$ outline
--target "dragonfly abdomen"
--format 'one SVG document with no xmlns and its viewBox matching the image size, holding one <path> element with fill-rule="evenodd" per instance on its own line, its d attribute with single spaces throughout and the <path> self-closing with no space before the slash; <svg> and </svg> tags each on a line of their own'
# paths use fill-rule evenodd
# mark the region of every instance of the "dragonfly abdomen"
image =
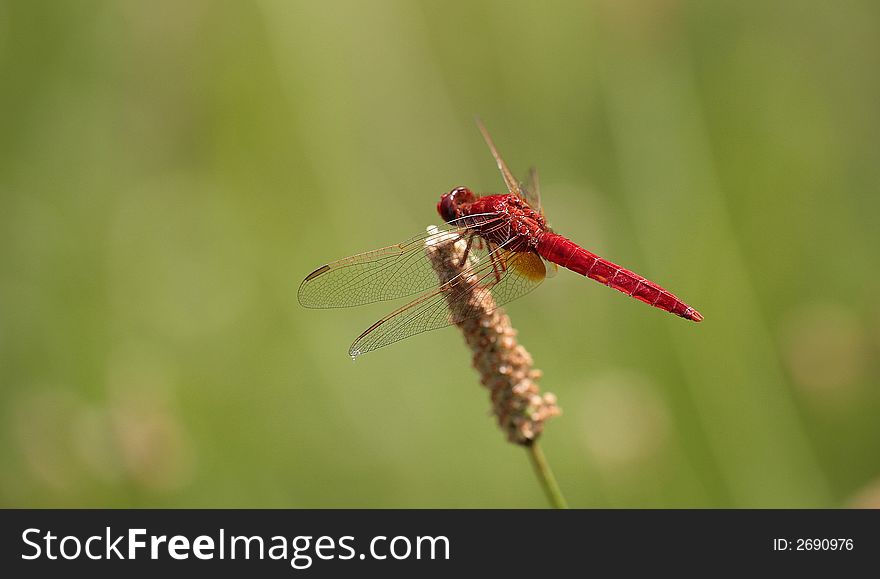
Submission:
<svg viewBox="0 0 880 579">
<path fill-rule="evenodd" d="M 698 312 L 680 300 L 669 291 L 629 270 L 602 258 L 586 250 L 563 236 L 549 232 L 542 235 L 537 247 L 538 253 L 546 259 L 561 266 L 588 277 L 650 305 L 688 319 L 698 322 L 704 318 Z"/>
</svg>

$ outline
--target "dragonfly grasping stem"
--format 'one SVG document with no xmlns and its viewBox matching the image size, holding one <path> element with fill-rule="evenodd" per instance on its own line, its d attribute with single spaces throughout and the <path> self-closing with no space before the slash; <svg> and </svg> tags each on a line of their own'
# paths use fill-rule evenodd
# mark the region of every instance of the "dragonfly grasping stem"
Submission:
<svg viewBox="0 0 880 579">
<path fill-rule="evenodd" d="M 493 412 L 499 425 L 509 441 L 527 448 L 539 479 L 554 508 L 565 508 L 565 501 L 546 461 L 537 444 L 546 420 L 560 414 L 554 394 L 540 392 L 537 382 L 542 374 L 534 368 L 531 356 L 518 341 L 508 316 L 497 304 L 492 294 L 473 271 L 467 249 L 469 244 L 459 235 L 446 232 L 438 232 L 425 240 L 425 250 L 443 289 L 452 322 L 460 329 L 473 355 L 473 365 L 480 375 L 480 381 L 490 392 Z M 500 251 L 490 259 L 506 260 L 505 254 Z"/>
</svg>

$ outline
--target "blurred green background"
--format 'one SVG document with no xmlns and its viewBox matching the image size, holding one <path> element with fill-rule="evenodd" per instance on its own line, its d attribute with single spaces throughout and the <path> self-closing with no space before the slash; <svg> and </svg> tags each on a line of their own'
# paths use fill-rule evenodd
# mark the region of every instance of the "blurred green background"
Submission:
<svg viewBox="0 0 880 579">
<path fill-rule="evenodd" d="M 299 308 L 295 291 L 305 274 L 329 260 L 406 239 L 439 220 L 434 207 L 440 195 L 458 184 L 496 193 L 503 185 L 472 119 L 479 113 L 517 174 L 539 166 L 546 210 L 554 229 L 667 287 L 704 313 L 705 323 L 689 324 L 565 271 L 506 309 L 565 413 L 548 424 L 542 444 L 573 507 L 824 507 L 880 505 L 880 252 L 880 4 L 873 0 L 828 2 L 609 0 L 586 2 L 276 2 L 0 2 L 0 502 L 3 506 L 390 507 L 542 507 L 546 504 L 523 450 L 506 443 L 494 423 L 461 336 L 453 328 L 422 335 L 352 361 L 345 355 L 350 341 L 393 305 L 379 304 L 350 310 L 312 311 Z"/>
</svg>

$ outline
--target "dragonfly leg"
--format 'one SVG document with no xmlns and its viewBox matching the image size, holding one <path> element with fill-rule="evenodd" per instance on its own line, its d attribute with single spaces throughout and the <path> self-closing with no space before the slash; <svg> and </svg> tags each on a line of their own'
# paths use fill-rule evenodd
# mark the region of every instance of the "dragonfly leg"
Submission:
<svg viewBox="0 0 880 579">
<path fill-rule="evenodd" d="M 476 238 L 476 245 L 477 249 L 481 249 L 481 238 L 478 237 L 476 233 L 471 233 L 468 237 L 467 243 L 462 257 L 462 265 L 466 264 L 468 259 L 470 250 L 473 243 Z"/>
<path fill-rule="evenodd" d="M 489 252 L 489 256 L 492 264 L 493 272 L 495 276 L 496 282 L 500 282 L 503 274 L 506 270 L 506 265 L 502 256 L 499 251 L 495 251 L 495 245 L 487 241 L 487 248 Z"/>
</svg>

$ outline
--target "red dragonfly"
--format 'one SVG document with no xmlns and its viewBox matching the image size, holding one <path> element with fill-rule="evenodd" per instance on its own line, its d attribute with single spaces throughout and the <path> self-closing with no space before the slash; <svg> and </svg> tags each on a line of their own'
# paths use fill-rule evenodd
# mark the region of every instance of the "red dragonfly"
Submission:
<svg viewBox="0 0 880 579">
<path fill-rule="evenodd" d="M 460 322 L 448 310 L 445 294 L 468 291 L 464 276 L 476 275 L 481 288 L 490 292 L 499 306 L 532 291 L 558 265 L 588 277 L 650 305 L 699 323 L 704 317 L 667 290 L 637 274 L 596 255 L 550 229 L 543 214 L 536 172 L 532 169 L 525 184 L 518 183 L 508 168 L 483 124 L 476 121 L 503 177 L 508 193 L 479 196 L 466 187 L 458 187 L 441 196 L 436 209 L 447 225 L 441 228 L 432 227 L 425 233 L 398 244 L 345 258 L 322 266 L 306 276 L 298 291 L 299 302 L 307 308 L 327 308 L 348 307 L 398 298 L 422 292 L 420 296 L 379 320 L 360 335 L 350 347 L 349 354 L 354 357 L 416 334 Z M 471 267 L 459 277 L 441 286 L 425 252 L 425 241 L 438 234 L 467 241 L 466 255 Z M 457 315 L 464 318 L 471 317 L 465 312 Z"/>
</svg>

